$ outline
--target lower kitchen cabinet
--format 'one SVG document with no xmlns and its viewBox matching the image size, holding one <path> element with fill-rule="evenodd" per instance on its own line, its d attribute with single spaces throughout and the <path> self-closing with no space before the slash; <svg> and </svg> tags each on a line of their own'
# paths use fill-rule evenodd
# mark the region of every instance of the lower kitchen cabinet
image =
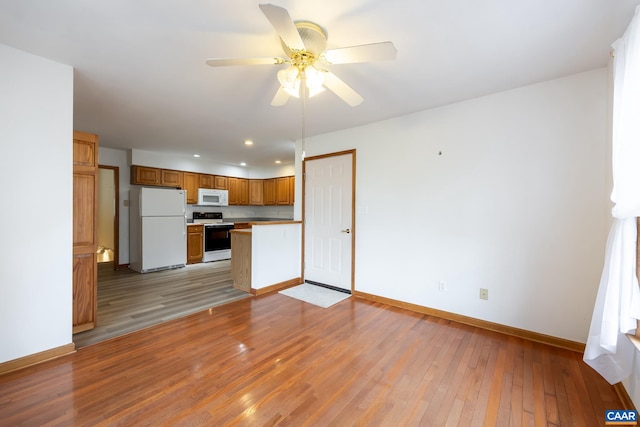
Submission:
<svg viewBox="0 0 640 427">
<path fill-rule="evenodd" d="M 204 226 L 200 224 L 196 225 L 187 225 L 187 264 L 191 264 L 198 263 L 202 262 L 204 249 L 203 244 L 204 232 Z"/>
</svg>

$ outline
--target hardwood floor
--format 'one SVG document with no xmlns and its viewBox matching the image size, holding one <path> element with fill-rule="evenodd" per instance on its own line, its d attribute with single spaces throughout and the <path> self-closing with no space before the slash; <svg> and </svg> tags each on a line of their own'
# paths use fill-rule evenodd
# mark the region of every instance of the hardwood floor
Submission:
<svg viewBox="0 0 640 427">
<path fill-rule="evenodd" d="M 112 263 L 98 263 L 98 326 L 91 330 L 75 334 L 72 339 L 77 348 L 118 336 L 153 325 L 243 298 L 248 298 L 249 294 L 233 287 L 230 270 L 230 260 L 189 265 L 184 268 L 141 274 L 128 269 L 114 270 Z"/>
<path fill-rule="evenodd" d="M 605 410 L 623 408 L 613 388 L 581 360 L 581 354 L 352 297 L 326 309 L 275 293 L 244 299 L 79 349 L 75 354 L 0 376 L 0 424 L 28 426 L 54 425 L 179 426 L 193 425 L 296 426 L 507 426 L 536 425 L 559 426 L 602 426 Z"/>
</svg>

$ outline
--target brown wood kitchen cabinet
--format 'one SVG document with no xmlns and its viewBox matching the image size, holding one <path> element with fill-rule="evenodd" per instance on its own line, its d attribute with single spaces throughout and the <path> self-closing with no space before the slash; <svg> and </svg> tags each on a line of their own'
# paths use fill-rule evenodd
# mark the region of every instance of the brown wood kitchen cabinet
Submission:
<svg viewBox="0 0 640 427">
<path fill-rule="evenodd" d="M 199 174 L 199 188 L 213 189 L 214 187 L 214 176 L 209 174 Z"/>
<path fill-rule="evenodd" d="M 204 250 L 203 243 L 204 236 L 203 232 L 204 230 L 204 226 L 200 224 L 195 225 L 187 225 L 187 264 L 191 264 L 198 263 L 202 262 Z"/>
<path fill-rule="evenodd" d="M 214 187 L 212 188 L 217 189 L 228 190 L 228 177 L 224 176 L 215 175 L 214 178 Z"/>
<path fill-rule="evenodd" d="M 186 192 L 186 204 L 197 204 L 198 200 L 198 193 L 199 175 L 195 173 L 187 172 L 183 172 L 183 183 L 182 187 Z"/>
<path fill-rule="evenodd" d="M 289 177 L 281 177 L 276 179 L 276 205 L 289 205 L 290 203 Z"/>
<path fill-rule="evenodd" d="M 73 243 L 72 270 L 73 307 L 72 320 L 72 332 L 76 333 L 94 328 L 97 321 L 97 190 L 98 158 L 98 135 L 74 131 L 73 136 Z"/>
<path fill-rule="evenodd" d="M 248 179 L 238 178 L 228 177 L 229 190 L 229 205 L 249 205 L 248 184 Z"/>
<path fill-rule="evenodd" d="M 249 182 L 249 205 L 260 205 L 260 206 L 264 205 L 264 185 L 262 179 L 250 179 Z"/>
<path fill-rule="evenodd" d="M 183 172 L 181 171 L 135 165 L 131 165 L 131 184 L 138 185 L 165 186 L 167 187 L 182 188 Z"/>
<path fill-rule="evenodd" d="M 267 179 L 263 180 L 264 205 L 271 206 L 276 204 L 276 189 L 275 178 L 270 178 L 272 179 Z"/>
<path fill-rule="evenodd" d="M 294 205 L 295 181 L 295 176 L 289 176 L 265 179 L 250 179 L 166 169 L 145 166 L 131 165 L 131 184 L 140 185 L 180 188 L 187 190 L 187 204 L 197 204 L 197 198 L 198 188 L 219 189 L 228 190 L 229 205 L 259 206 Z"/>
<path fill-rule="evenodd" d="M 183 172 L 181 171 L 162 169 L 161 172 L 161 185 L 169 187 L 181 188 L 183 183 Z"/>
<path fill-rule="evenodd" d="M 144 185 L 153 185 L 157 186 L 161 185 L 161 169 L 159 168 L 150 167 L 133 165 L 131 168 L 131 184 Z"/>
</svg>

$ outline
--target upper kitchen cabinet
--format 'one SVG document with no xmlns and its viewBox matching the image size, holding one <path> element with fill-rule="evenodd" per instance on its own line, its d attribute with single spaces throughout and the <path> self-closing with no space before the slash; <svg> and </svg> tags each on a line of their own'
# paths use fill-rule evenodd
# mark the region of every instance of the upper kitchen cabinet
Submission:
<svg viewBox="0 0 640 427">
<path fill-rule="evenodd" d="M 267 179 L 263 180 L 263 193 L 264 205 L 270 206 L 276 204 L 276 185 L 275 178 L 270 178 L 272 179 Z"/>
<path fill-rule="evenodd" d="M 214 178 L 216 178 L 212 175 L 206 174 L 199 174 L 199 188 L 213 189 L 214 187 Z"/>
<path fill-rule="evenodd" d="M 72 268 L 72 295 L 73 300 L 72 329 L 74 333 L 94 328 L 96 324 L 97 308 L 97 186 L 98 160 L 98 135 L 74 131 L 73 136 L 73 245 Z"/>
<path fill-rule="evenodd" d="M 290 201 L 290 181 L 289 177 L 283 177 L 279 178 L 276 178 L 276 205 L 287 205 L 291 204 Z"/>
<path fill-rule="evenodd" d="M 293 205 L 295 185 L 293 176 L 288 177 L 272 178 L 263 180 L 264 204 L 268 206 L 279 205 Z"/>
<path fill-rule="evenodd" d="M 161 185 L 161 169 L 157 168 L 141 166 L 133 165 L 131 172 L 131 184 L 148 185 Z"/>
<path fill-rule="evenodd" d="M 216 175 L 215 177 L 214 175 L 214 187 L 212 188 L 217 189 L 228 190 L 228 177 L 224 176 L 220 176 Z"/>
<path fill-rule="evenodd" d="M 249 205 L 257 205 L 261 206 L 264 205 L 264 185 L 262 179 L 249 179 L 248 189 Z"/>
<path fill-rule="evenodd" d="M 229 205 L 249 205 L 249 194 L 248 179 L 241 178 L 237 178 L 229 177 L 228 180 L 229 201 Z"/>
<path fill-rule="evenodd" d="M 140 185 L 162 186 L 178 188 L 182 188 L 183 172 L 181 171 L 171 170 L 144 166 L 132 165 L 131 168 L 131 184 Z"/>
<path fill-rule="evenodd" d="M 199 174 L 188 172 L 183 172 L 183 183 L 182 187 L 186 192 L 186 204 L 197 204 L 198 200 Z"/>
<path fill-rule="evenodd" d="M 264 179 L 249 179 L 166 169 L 145 166 L 133 165 L 131 169 L 131 184 L 151 186 L 161 186 L 186 189 L 187 193 L 187 204 L 198 204 L 198 188 L 228 190 L 229 205 L 256 206 L 294 205 L 295 176 Z"/>
<path fill-rule="evenodd" d="M 182 184 L 183 178 L 183 172 L 179 171 L 162 169 L 161 172 L 161 185 L 170 187 L 181 188 L 183 183 Z"/>
<path fill-rule="evenodd" d="M 238 201 L 239 201 L 238 205 L 248 205 L 249 203 L 249 181 L 248 179 L 238 178 L 238 189 L 239 197 Z"/>
<path fill-rule="evenodd" d="M 228 177 L 224 176 L 215 175 L 207 174 L 199 174 L 199 188 L 215 189 L 219 189 L 228 190 Z"/>
</svg>

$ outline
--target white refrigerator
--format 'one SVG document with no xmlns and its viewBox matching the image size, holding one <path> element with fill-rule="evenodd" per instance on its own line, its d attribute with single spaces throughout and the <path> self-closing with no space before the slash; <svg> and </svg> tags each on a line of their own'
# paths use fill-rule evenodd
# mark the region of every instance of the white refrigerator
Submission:
<svg viewBox="0 0 640 427">
<path fill-rule="evenodd" d="M 144 187 L 135 187 L 130 190 L 130 269 L 142 273 L 166 269 L 182 267 L 186 265 L 186 191 L 182 190 Z"/>
</svg>

